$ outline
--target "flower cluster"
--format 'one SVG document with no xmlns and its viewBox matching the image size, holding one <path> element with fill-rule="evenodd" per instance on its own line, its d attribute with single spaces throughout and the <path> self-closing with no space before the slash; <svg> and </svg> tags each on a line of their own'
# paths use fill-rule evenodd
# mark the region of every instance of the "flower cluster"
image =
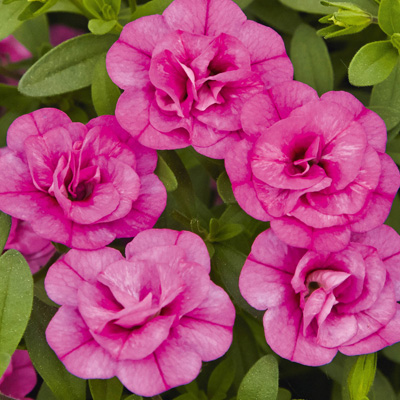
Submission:
<svg viewBox="0 0 400 400">
<path fill-rule="evenodd" d="M 368 353 L 400 341 L 400 316 L 397 303 L 400 299 L 400 236 L 384 224 L 400 184 L 400 173 L 386 151 L 386 130 L 382 119 L 346 92 L 329 92 L 319 97 L 313 88 L 293 80 L 293 69 L 280 36 L 274 30 L 249 20 L 232 0 L 174 0 L 162 15 L 147 16 L 128 23 L 107 54 L 106 65 L 111 79 L 124 91 L 118 101 L 114 115 L 101 115 L 85 124 L 73 121 L 62 111 L 46 107 L 17 118 L 8 129 L 7 146 L 0 154 L 0 209 L 13 217 L 11 234 L 5 247 L 21 250 L 35 273 L 55 252 L 50 240 L 72 248 L 50 267 L 44 283 L 49 297 L 61 306 L 47 327 L 46 337 L 50 346 L 70 372 L 83 379 L 106 379 L 117 376 L 128 389 L 140 395 L 151 396 L 191 381 L 199 374 L 202 363 L 222 356 L 231 344 L 235 310 L 226 292 L 210 280 L 210 257 L 204 241 L 192 232 L 153 228 L 166 206 L 167 191 L 156 174 L 157 151 L 191 147 L 210 158 L 223 159 L 237 203 L 253 218 L 270 222 L 271 228 L 257 236 L 238 282 L 242 296 L 255 308 L 266 311 L 264 318 L 265 338 L 278 355 L 311 366 L 330 362 L 338 351 L 348 355 Z M 107 245 L 121 238 L 133 238 L 123 253 Z M 0 382 L 0 391 L 14 368 L 12 363 Z"/>
</svg>

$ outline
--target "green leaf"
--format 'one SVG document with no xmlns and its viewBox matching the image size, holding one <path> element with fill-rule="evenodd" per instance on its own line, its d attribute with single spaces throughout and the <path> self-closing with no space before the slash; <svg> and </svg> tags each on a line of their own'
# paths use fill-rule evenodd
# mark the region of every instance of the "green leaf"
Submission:
<svg viewBox="0 0 400 400">
<path fill-rule="evenodd" d="M 256 363 L 245 376 L 239 388 L 237 400 L 262 399 L 263 400 L 276 400 L 278 392 L 278 378 L 279 374 L 278 369 L 278 364 L 274 356 L 270 355 L 266 355 L 256 362 Z"/>
<path fill-rule="evenodd" d="M 251 3 L 248 10 L 260 19 L 267 25 L 275 28 L 284 33 L 292 35 L 296 29 L 302 22 L 301 18 L 297 12 L 284 6 L 276 0 L 271 0 L 267 2 L 264 0 L 256 0 Z"/>
<path fill-rule="evenodd" d="M 208 384 L 207 392 L 209 400 L 225 399 L 226 395 L 234 380 L 235 374 L 235 368 L 230 359 L 225 359 L 214 369 L 209 379 Z"/>
<path fill-rule="evenodd" d="M 117 21 L 115 20 L 107 21 L 100 19 L 91 19 L 88 24 L 88 27 L 91 32 L 96 35 L 104 35 L 108 33 L 114 28 L 117 23 Z"/>
<path fill-rule="evenodd" d="M 400 0 L 382 0 L 379 7 L 378 19 L 379 25 L 384 32 L 390 36 L 396 33 L 400 33 Z"/>
<path fill-rule="evenodd" d="M 105 55 L 102 55 L 95 66 L 93 73 L 93 79 L 91 89 L 92 101 L 97 114 L 99 115 L 114 115 L 116 104 L 121 94 L 120 90 L 112 81 L 107 73 L 105 59 Z"/>
<path fill-rule="evenodd" d="M 133 15 L 132 20 L 137 19 L 141 17 L 156 14 L 162 14 L 165 9 L 171 4 L 173 0 L 150 0 L 150 1 L 143 5 L 139 5 L 136 9 L 135 13 Z"/>
<path fill-rule="evenodd" d="M 389 381 L 381 371 L 377 370 L 376 373 L 375 380 L 368 396 L 370 400 L 396 400 L 396 395 L 394 390 Z"/>
<path fill-rule="evenodd" d="M 286 389 L 282 388 L 279 388 L 278 393 L 277 400 L 290 400 L 292 399 L 291 392 Z"/>
<path fill-rule="evenodd" d="M 224 170 L 219 176 L 216 183 L 217 183 L 217 189 L 220 196 L 223 201 L 228 204 L 232 204 L 236 203 L 236 199 L 235 198 L 232 190 L 232 186 L 229 178 L 226 172 Z"/>
<path fill-rule="evenodd" d="M 47 1 L 43 3 L 39 1 L 37 1 L 29 2 L 29 4 L 18 17 L 19 20 L 24 21 L 33 18 L 35 18 L 45 13 L 52 7 L 56 4 L 57 0 L 47 0 Z"/>
<path fill-rule="evenodd" d="M 254 0 L 232 0 L 242 9 L 244 9 L 248 7 Z"/>
<path fill-rule="evenodd" d="M 370 102 L 370 108 L 381 116 L 385 121 L 387 129 L 389 130 L 395 127 L 400 121 L 400 62 L 397 63 L 393 70 L 387 79 L 373 87 Z"/>
<path fill-rule="evenodd" d="M 394 345 L 390 346 L 387 347 L 383 349 L 383 353 L 385 356 L 386 357 L 392 361 L 398 364 L 400 364 L 400 343 L 395 343 Z"/>
<path fill-rule="evenodd" d="M 296 30 L 292 39 L 290 50 L 291 59 L 294 67 L 294 73 L 296 79 L 309 85 L 315 89 L 320 95 L 333 89 L 333 71 L 331 62 L 327 48 L 323 39 L 317 35 L 315 30 L 308 25 L 302 24 Z"/>
<path fill-rule="evenodd" d="M 20 26 L 22 22 L 17 18 L 21 13 L 27 6 L 26 0 L 20 0 L 7 5 L 0 1 L 0 40 L 4 39 L 11 34 Z"/>
<path fill-rule="evenodd" d="M 349 80 L 352 85 L 357 86 L 366 86 L 378 84 L 383 81 L 389 76 L 397 62 L 399 57 L 399 53 L 392 45 L 390 41 L 377 41 L 365 45 L 356 53 L 349 66 Z"/>
<path fill-rule="evenodd" d="M 45 333 L 47 326 L 57 309 L 47 305 L 35 298 L 34 305 L 31 318 L 27 327 L 24 337 L 34 367 L 44 380 L 58 400 L 86 400 L 86 381 L 78 378 L 70 374 L 47 343 Z"/>
<path fill-rule="evenodd" d="M 300 11 L 308 13 L 323 14 L 328 14 L 334 12 L 336 8 L 328 7 L 324 6 L 320 4 L 320 0 L 280 0 L 281 3 L 290 8 Z"/>
<path fill-rule="evenodd" d="M 45 96 L 52 96 L 80 89 L 84 87 L 88 86 L 92 83 L 93 71 L 97 63 L 105 54 L 116 39 L 116 36 L 110 35 L 98 36 L 91 34 L 84 34 L 76 37 L 62 43 L 58 46 L 47 53 L 32 66 L 24 75 L 20 80 L 18 88 L 23 94 L 36 97 Z"/>
<path fill-rule="evenodd" d="M 177 179 L 176 178 L 174 174 L 162 157 L 163 156 L 159 156 L 158 159 L 157 167 L 155 171 L 155 173 L 159 178 L 161 180 L 165 187 L 168 192 L 171 192 L 177 189 L 178 185 Z"/>
<path fill-rule="evenodd" d="M 371 353 L 373 354 L 362 355 L 358 356 L 357 360 L 353 366 L 349 374 L 347 381 L 350 396 L 350 400 L 364 400 L 368 393 L 374 381 L 376 371 L 377 361 L 377 353 Z"/>
<path fill-rule="evenodd" d="M 103 379 L 93 379 L 89 380 L 89 384 L 91 395 L 92 393 L 93 400 L 120 400 L 123 390 L 123 386 L 118 379 L 119 378 L 113 377 L 115 378 L 105 380 Z"/>
<path fill-rule="evenodd" d="M 29 50 L 33 55 L 38 56 L 43 44 L 49 43 L 49 28 L 47 18 L 44 14 L 34 19 L 26 21 L 13 33 L 13 36 Z"/>
<path fill-rule="evenodd" d="M 57 399 L 45 382 L 43 382 L 39 391 L 37 398 L 37 400 L 57 400 Z"/>
<path fill-rule="evenodd" d="M 11 217 L 8 215 L 0 211 L 0 254 L 3 252 L 5 244 L 6 244 L 9 234 L 11 227 Z"/>
<path fill-rule="evenodd" d="M 23 335 L 28 322 L 32 307 L 33 291 L 33 281 L 31 272 L 27 263 L 21 254 L 15 250 L 9 250 L 0 257 L 0 354 L 3 354 L 0 360 L 0 376 L 2 376 L 8 365 L 7 360 L 9 361 L 6 355 L 11 356 L 17 347 Z M 2 219 L 1 224 L 3 229 L 8 224 L 7 220 L 2 213 Z M 1 241 L 4 241 L 3 231 Z"/>
<path fill-rule="evenodd" d="M 133 394 L 125 398 L 123 399 L 125 400 L 143 400 L 143 397 L 136 395 L 137 394 Z"/>
<path fill-rule="evenodd" d="M 237 305 L 249 313 L 254 314 L 255 310 L 249 306 L 242 296 L 239 290 L 239 276 L 247 256 L 235 249 L 222 244 L 217 243 L 214 245 L 215 253 L 212 259 L 213 268 L 219 275 L 227 291 Z"/>
</svg>

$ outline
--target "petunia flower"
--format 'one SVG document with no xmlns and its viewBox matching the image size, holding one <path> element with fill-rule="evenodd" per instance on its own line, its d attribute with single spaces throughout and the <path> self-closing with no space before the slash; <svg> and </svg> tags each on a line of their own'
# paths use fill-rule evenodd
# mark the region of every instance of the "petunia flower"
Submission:
<svg viewBox="0 0 400 400">
<path fill-rule="evenodd" d="M 397 166 L 385 152 L 386 140 L 386 130 L 383 120 L 375 113 L 367 109 L 351 94 L 343 92 L 328 92 L 319 99 L 313 89 L 297 82 L 289 82 L 274 86 L 266 95 L 257 95 L 244 106 L 242 114 L 242 123 L 246 138 L 232 146 L 225 160 L 226 170 L 231 180 L 234 194 L 240 206 L 254 218 L 271 222 L 271 227 L 280 239 L 293 246 L 325 251 L 339 251 L 347 246 L 352 232 L 365 232 L 381 225 L 388 215 L 393 201 L 400 184 L 400 177 Z"/>
<path fill-rule="evenodd" d="M 316 366 L 329 363 L 338 351 L 349 356 L 375 352 L 400 340 L 400 307 L 397 302 L 400 298 L 400 237 L 392 228 L 383 225 L 367 233 L 353 235 L 350 243 L 345 249 L 334 253 L 313 251 L 290 246 L 283 242 L 270 229 L 257 236 L 240 276 L 239 285 L 243 297 L 256 309 L 266 310 L 263 321 L 266 340 L 274 352 L 285 358 L 305 365 Z"/>
<path fill-rule="evenodd" d="M 5 372 L 0 378 L 0 393 L 18 400 L 31 400 L 25 396 L 32 391 L 37 382 L 37 378 L 36 373 L 29 356 L 28 351 L 24 350 L 16 350 L 12 356 L 10 363 Z"/>
<path fill-rule="evenodd" d="M 166 191 L 161 182 L 153 172 L 157 163 L 157 153 L 153 150 L 144 148 L 120 127 L 113 116 L 104 116 L 91 120 L 86 126 L 80 123 L 73 123 L 66 114 L 57 109 L 39 109 L 16 119 L 9 128 L 7 139 L 8 148 L 0 158 L 0 166 L 2 173 L 0 179 L 0 209 L 11 216 L 30 223 L 34 232 L 44 238 L 76 248 L 91 249 L 99 248 L 111 242 L 116 238 L 131 237 L 143 230 L 153 226 L 166 206 Z"/>
<path fill-rule="evenodd" d="M 235 310 L 227 294 L 209 279 L 210 261 L 207 249 L 201 238 L 190 232 L 163 229 L 140 232 L 126 248 L 126 260 L 117 250 L 106 248 L 94 251 L 71 250 L 51 267 L 45 281 L 46 291 L 51 299 L 62 305 L 49 324 L 46 333 L 48 343 L 69 371 L 76 376 L 86 379 L 106 379 L 116 376 L 131 391 L 142 396 L 152 396 L 173 387 L 189 383 L 199 374 L 202 361 L 210 361 L 222 356 L 231 344 Z"/>
<path fill-rule="evenodd" d="M 116 116 L 120 124 L 144 145 L 156 149 L 177 149 L 192 145 L 198 152 L 214 158 L 223 158 L 231 143 L 240 138 L 240 111 L 245 101 L 277 83 L 293 79 L 293 69 L 280 36 L 272 29 L 247 19 L 245 15 L 232 0 L 174 0 L 162 15 L 146 16 L 130 23 L 125 26 L 118 41 L 112 46 L 107 55 L 107 70 L 112 80 L 124 90 L 116 106 Z"/>
</svg>

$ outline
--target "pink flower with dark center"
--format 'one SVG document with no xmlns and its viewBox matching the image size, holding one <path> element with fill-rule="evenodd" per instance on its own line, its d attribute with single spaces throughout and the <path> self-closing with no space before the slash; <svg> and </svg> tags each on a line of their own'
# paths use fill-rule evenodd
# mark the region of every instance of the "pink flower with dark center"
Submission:
<svg viewBox="0 0 400 400">
<path fill-rule="evenodd" d="M 76 248 L 91 249 L 99 248 L 111 242 L 116 238 L 131 237 L 143 230 L 153 226 L 164 209 L 166 202 L 166 192 L 164 186 L 153 172 L 157 163 L 157 155 L 154 150 L 146 149 L 134 140 L 118 124 L 113 116 L 104 116 L 91 120 L 86 126 L 80 123 L 73 123 L 65 113 L 55 109 L 41 109 L 29 114 L 17 118 L 9 128 L 7 139 L 8 147 L 0 159 L 0 166 L 2 173 L 0 179 L 0 209 L 11 216 L 30 223 L 34 232 L 44 238 Z"/>
<path fill-rule="evenodd" d="M 179 232 L 166 229 L 141 231 L 126 248 L 126 259 L 116 250 L 107 247 L 96 251 L 84 251 L 72 250 L 50 268 L 45 281 L 46 291 L 51 299 L 62 305 L 47 327 L 46 336 L 48 343 L 71 373 L 85 379 L 106 379 L 116 376 L 131 391 L 142 396 L 152 396 L 173 387 L 189 383 L 199 374 L 202 361 L 210 361 L 222 356 L 231 344 L 235 310 L 227 294 L 209 279 L 210 261 L 207 249 L 201 238 L 190 232 Z"/>
<path fill-rule="evenodd" d="M 13 355 L 10 363 L 4 374 L 0 378 L 0 393 L 18 400 L 29 400 L 26 395 L 32 391 L 36 384 L 37 380 L 36 373 L 29 356 L 28 351 L 24 350 L 16 350 Z"/>
<path fill-rule="evenodd" d="M 274 84 L 292 79 L 293 69 L 280 36 L 270 28 L 248 20 L 238 6 L 230 0 L 175 0 L 161 15 L 143 17 L 125 26 L 118 41 L 112 46 L 107 56 L 107 68 L 112 81 L 125 90 L 116 107 L 116 116 L 120 124 L 144 145 L 156 149 L 176 149 L 192 145 L 199 152 L 214 158 L 223 158 L 230 144 L 240 138 L 240 112 L 244 102 Z"/>
<path fill-rule="evenodd" d="M 255 308 L 261 310 L 267 309 L 263 319 L 266 341 L 277 354 L 292 361 L 307 365 L 315 366 L 329 363 L 338 351 L 349 356 L 375 352 L 400 340 L 400 307 L 397 302 L 400 298 L 400 237 L 392 228 L 383 225 L 367 233 L 353 235 L 350 243 L 344 250 L 334 253 L 313 251 L 289 246 L 283 242 L 269 229 L 257 237 L 241 273 L 239 283 L 240 290 L 245 299 Z"/>
<path fill-rule="evenodd" d="M 365 232 L 381 225 L 389 213 L 392 202 L 400 184 L 400 176 L 396 165 L 385 152 L 386 138 L 385 125 L 379 116 L 366 108 L 350 94 L 343 92 L 328 92 L 318 99 L 315 92 L 303 84 L 289 82 L 273 87 L 267 95 L 257 95 L 243 107 L 242 122 L 246 138 L 232 147 L 225 160 L 226 170 L 231 180 L 234 194 L 240 206 L 254 218 L 271 222 L 271 227 L 280 239 L 293 246 L 325 251 L 337 251 L 346 247 L 350 239 L 351 232 Z"/>
<path fill-rule="evenodd" d="M 12 218 L 11 230 L 4 249 L 14 249 L 19 251 L 24 256 L 30 267 L 32 273 L 35 273 L 48 262 L 56 250 L 51 241 L 38 236 L 33 230 L 31 226 L 28 222 Z"/>
</svg>

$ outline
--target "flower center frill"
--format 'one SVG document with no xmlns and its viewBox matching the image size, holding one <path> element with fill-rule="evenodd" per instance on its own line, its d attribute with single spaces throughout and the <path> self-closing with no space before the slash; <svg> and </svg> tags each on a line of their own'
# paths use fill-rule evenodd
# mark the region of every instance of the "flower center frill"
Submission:
<svg viewBox="0 0 400 400">
<path fill-rule="evenodd" d="M 239 82 L 250 78 L 260 84 L 259 92 L 263 87 L 258 76 L 252 72 L 249 52 L 239 40 L 227 34 L 221 34 L 215 38 L 175 30 L 157 45 L 153 52 L 149 74 L 151 82 L 155 88 L 155 105 L 158 111 L 166 115 L 184 120 L 175 128 L 182 127 L 191 130 L 191 117 L 201 119 L 203 114 L 216 108 L 223 110 L 224 104 L 229 103 L 231 99 L 245 97 L 245 91 L 254 92 L 251 84 L 248 89 Z M 157 121 L 153 117 L 152 123 L 158 130 Z"/>
</svg>

